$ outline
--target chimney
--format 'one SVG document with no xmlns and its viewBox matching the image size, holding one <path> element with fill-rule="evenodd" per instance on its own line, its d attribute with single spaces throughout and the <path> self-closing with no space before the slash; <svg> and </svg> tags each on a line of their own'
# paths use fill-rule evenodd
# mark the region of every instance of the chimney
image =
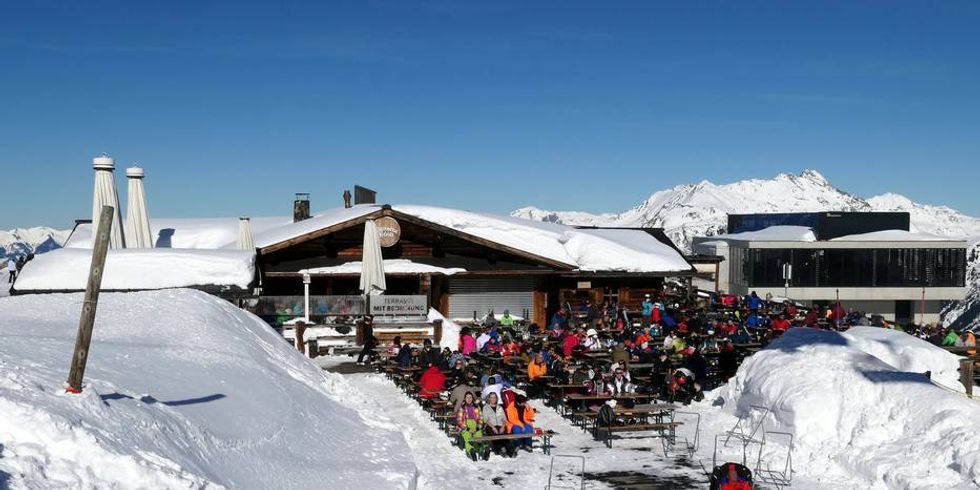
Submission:
<svg viewBox="0 0 980 490">
<path fill-rule="evenodd" d="M 349 190 L 345 190 L 343 194 L 344 208 L 350 208 L 352 207 L 351 202 L 351 194 Z"/>
<path fill-rule="evenodd" d="M 377 192 L 368 188 L 356 185 L 354 187 L 354 205 L 367 204 L 375 204 Z"/>
<path fill-rule="evenodd" d="M 310 210 L 309 193 L 296 193 L 295 196 L 293 212 L 294 222 L 299 222 L 310 218 Z"/>
</svg>

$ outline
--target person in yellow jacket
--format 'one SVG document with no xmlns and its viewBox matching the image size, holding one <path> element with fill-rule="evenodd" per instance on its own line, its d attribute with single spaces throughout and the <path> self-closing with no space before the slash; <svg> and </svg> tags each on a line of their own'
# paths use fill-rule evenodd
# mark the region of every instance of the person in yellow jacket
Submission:
<svg viewBox="0 0 980 490">
<path fill-rule="evenodd" d="M 532 423 L 535 417 L 535 411 L 527 402 L 526 396 L 518 394 L 513 403 L 506 408 L 507 428 L 508 432 L 512 434 L 532 434 L 534 430 Z M 524 438 L 515 441 L 516 446 L 529 452 L 531 451 L 532 438 Z"/>
<path fill-rule="evenodd" d="M 533 382 L 539 377 L 547 375 L 547 365 L 544 361 L 543 355 L 540 353 L 536 353 L 528 366 L 528 377 L 529 381 Z"/>
</svg>

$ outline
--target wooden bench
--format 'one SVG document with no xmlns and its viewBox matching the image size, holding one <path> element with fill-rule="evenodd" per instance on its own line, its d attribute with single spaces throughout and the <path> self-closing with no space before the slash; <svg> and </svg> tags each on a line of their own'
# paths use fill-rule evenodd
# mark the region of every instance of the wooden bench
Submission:
<svg viewBox="0 0 980 490">
<path fill-rule="evenodd" d="M 671 439 L 675 438 L 675 431 L 676 427 L 684 424 L 681 422 L 664 422 L 662 423 L 650 423 L 619 425 L 599 426 L 598 424 L 593 427 L 593 435 L 595 439 L 600 440 L 609 448 L 612 448 L 613 432 L 634 432 L 657 431 L 661 437 L 667 437 Z"/>
<path fill-rule="evenodd" d="M 529 438 L 540 438 L 542 441 L 542 449 L 544 454 L 550 455 L 551 443 L 551 437 L 558 434 L 556 432 L 548 430 L 541 433 L 523 434 L 509 434 L 486 436 L 471 439 L 471 443 L 488 443 L 496 441 L 511 441 Z"/>
</svg>

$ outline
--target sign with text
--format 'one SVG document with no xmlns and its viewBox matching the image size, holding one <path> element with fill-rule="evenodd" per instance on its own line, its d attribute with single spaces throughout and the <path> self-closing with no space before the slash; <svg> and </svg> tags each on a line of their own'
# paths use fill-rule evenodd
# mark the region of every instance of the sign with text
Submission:
<svg viewBox="0 0 980 490">
<path fill-rule="evenodd" d="M 423 295 L 381 295 L 369 297 L 371 315 L 392 315 L 415 316 L 426 316 L 428 312 L 427 296 Z"/>
<path fill-rule="evenodd" d="M 383 217 L 375 221 L 378 232 L 380 245 L 385 248 L 391 247 L 399 242 L 401 234 L 400 224 L 394 219 L 390 217 Z"/>
</svg>

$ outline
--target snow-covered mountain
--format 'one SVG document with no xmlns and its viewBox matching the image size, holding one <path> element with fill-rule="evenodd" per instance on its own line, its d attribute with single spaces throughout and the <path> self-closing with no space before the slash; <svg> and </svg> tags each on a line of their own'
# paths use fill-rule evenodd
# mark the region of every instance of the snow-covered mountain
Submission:
<svg viewBox="0 0 980 490">
<path fill-rule="evenodd" d="M 547 211 L 532 207 L 519 208 L 511 216 L 574 225 L 640 227 L 660 227 L 681 248 L 689 250 L 693 237 L 715 235 L 726 231 L 728 214 L 785 212 L 842 211 L 906 211 L 910 213 L 912 231 L 924 232 L 942 236 L 965 238 L 976 242 L 968 254 L 970 258 L 968 276 L 970 291 L 968 299 L 950 306 L 948 318 L 960 317 L 956 324 L 973 321 L 980 316 L 980 219 L 965 215 L 947 207 L 916 203 L 901 195 L 889 193 L 867 199 L 850 194 L 836 187 L 816 170 L 805 170 L 798 175 L 783 173 L 772 179 L 752 179 L 721 185 L 705 181 L 695 184 L 682 185 L 656 192 L 639 205 L 621 213 L 592 214 L 574 211 Z"/>
<path fill-rule="evenodd" d="M 30 253 L 42 253 L 62 247 L 72 230 L 58 230 L 46 227 L 34 227 L 25 229 L 15 229 L 7 231 L 0 230 L 0 259 L 9 255 L 21 256 Z"/>
</svg>

